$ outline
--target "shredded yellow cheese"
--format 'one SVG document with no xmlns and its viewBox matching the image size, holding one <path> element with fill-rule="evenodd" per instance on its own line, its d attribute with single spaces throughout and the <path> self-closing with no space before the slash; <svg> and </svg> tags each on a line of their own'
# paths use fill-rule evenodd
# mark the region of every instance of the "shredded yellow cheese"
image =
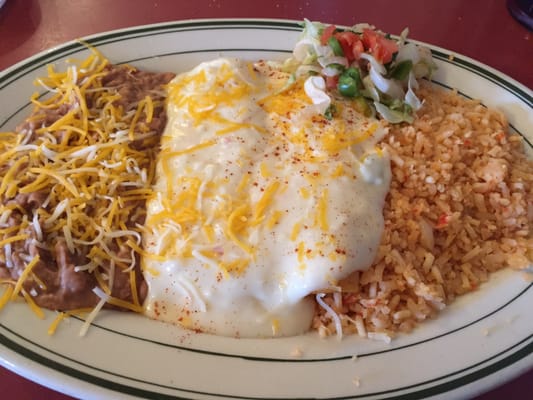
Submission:
<svg viewBox="0 0 533 400">
<path fill-rule="evenodd" d="M 143 257 L 153 259 L 157 261 L 164 261 L 167 259 L 164 257 L 149 253 L 144 250 L 134 242 L 130 240 L 127 240 L 125 244 L 132 248 L 134 250 Z"/>
<path fill-rule="evenodd" d="M 232 241 L 236 244 L 244 251 L 249 254 L 253 253 L 252 247 L 247 244 L 238 237 L 238 233 L 243 230 L 243 226 L 246 226 L 246 218 L 244 221 L 243 218 L 248 212 L 248 204 L 243 204 L 235 209 L 229 216 L 227 222 L 227 234 Z"/>
<path fill-rule="evenodd" d="M 45 315 L 42 309 L 37 305 L 33 299 L 30 294 L 29 294 L 24 290 L 22 288 L 21 292 L 26 302 L 29 306 L 30 308 L 38 318 L 43 319 L 45 318 Z"/>
<path fill-rule="evenodd" d="M 291 241 L 295 241 L 297 239 L 301 229 L 301 223 L 295 223 L 291 232 L 290 239 Z"/>
<path fill-rule="evenodd" d="M 299 263 L 302 263 L 304 259 L 305 253 L 305 243 L 302 241 L 298 243 L 297 250 L 297 259 Z"/>
<path fill-rule="evenodd" d="M 271 176 L 272 174 L 270 170 L 268 168 L 267 164 L 264 162 L 263 161 L 260 165 L 260 171 L 261 175 L 263 178 L 267 178 Z"/>
<path fill-rule="evenodd" d="M 301 187 L 299 190 L 299 192 L 303 199 L 309 199 L 310 195 L 310 191 L 305 187 Z"/>
<path fill-rule="evenodd" d="M 271 215 L 267 222 L 266 221 L 266 226 L 268 229 L 272 229 L 279 221 L 283 215 L 283 212 L 278 210 L 274 210 Z"/>
<path fill-rule="evenodd" d="M 328 205 L 329 193 L 327 189 L 324 189 L 318 203 L 318 208 L 316 216 L 316 224 L 324 231 L 328 231 L 329 227 L 328 219 L 327 215 L 328 211 Z"/>
<path fill-rule="evenodd" d="M 163 157 L 162 156 L 162 160 L 166 160 L 174 157 L 189 153 L 192 153 L 204 148 L 210 147 L 216 143 L 216 141 L 212 140 L 205 142 L 181 151 L 171 152 L 165 154 L 163 159 Z"/>
<path fill-rule="evenodd" d="M 133 304 L 138 307 L 140 308 L 141 307 L 138 296 L 138 291 L 136 279 L 136 273 L 134 269 L 131 269 L 129 273 L 130 275 L 130 289 L 132 294 Z"/>
<path fill-rule="evenodd" d="M 53 65 L 47 66 L 47 75 L 34 82 L 49 92 L 43 96 L 37 93 L 30 97 L 35 110 L 17 132 L 0 132 L 0 248 L 3 248 L 1 262 L 12 267 L 14 262 L 11 256 L 15 251 L 20 259 L 28 261 L 14 285 L 9 285 L 2 297 L 0 306 L 22 294 L 33 311 L 40 316 L 43 312 L 24 288 L 26 282 L 33 282 L 38 291 L 47 289 L 45 283 L 33 269 L 39 264 L 39 255 L 30 260 L 29 254 L 21 254 L 23 247 L 20 242 L 37 239 L 43 249 L 51 249 L 60 241 L 64 241 L 70 253 L 86 245 L 88 264 L 75 266 L 79 270 L 93 273 L 102 291 L 111 296 L 112 277 L 119 273 L 128 273 L 130 277 L 132 304 L 109 297 L 113 305 L 140 312 L 136 275 L 133 269 L 136 255 L 145 254 L 139 246 L 142 228 L 139 224 L 145 211 L 137 204 L 153 196 L 151 184 L 155 176 L 155 160 L 160 138 L 150 127 L 158 109 L 164 106 L 161 95 L 148 95 L 131 105 L 133 111 L 126 110 L 116 102 L 122 97 L 115 87 L 106 87 L 102 78 L 107 74 L 108 60 L 95 49 L 90 47 L 91 53 L 85 60 L 70 60 L 70 65 L 62 72 Z M 31 195 L 41 193 L 44 201 L 30 213 L 12 200 L 19 195 Z M 62 316 L 49 329 L 53 334 Z"/>
<path fill-rule="evenodd" d="M 11 285 L 7 285 L 5 290 L 1 298 L 0 299 L 0 310 L 9 302 L 12 296 L 13 290 L 13 286 Z"/>
<path fill-rule="evenodd" d="M 228 274 L 232 273 L 238 276 L 243 274 L 248 266 L 251 260 L 243 258 L 244 259 L 238 259 L 231 261 L 225 262 L 221 262 L 219 266 L 225 272 L 224 277 L 228 279 Z"/>
<path fill-rule="evenodd" d="M 128 309 L 135 312 L 142 312 L 142 308 L 143 307 L 138 304 L 130 303 L 121 299 L 115 297 L 109 296 L 106 301 L 110 304 L 121 308 Z"/>
<path fill-rule="evenodd" d="M 48 335 L 53 335 L 57 329 L 57 328 L 61 321 L 67 317 L 68 317 L 68 314 L 64 312 L 59 312 L 56 317 L 50 325 L 48 329 Z"/>
<path fill-rule="evenodd" d="M 268 185 L 260 199 L 257 204 L 254 211 L 254 223 L 257 223 L 264 218 L 264 214 L 266 209 L 272 201 L 276 192 L 280 186 L 280 182 L 276 180 Z"/>
<path fill-rule="evenodd" d="M 19 235 L 6 237 L 5 239 L 1 240 L 0 241 L 0 247 L 2 247 L 8 244 L 20 241 L 26 240 L 29 236 L 28 234 L 21 234 Z"/>
<path fill-rule="evenodd" d="M 280 330 L 280 324 L 279 319 L 275 318 L 276 319 L 272 319 L 272 323 L 271 324 L 272 328 L 272 332 L 273 336 L 277 336 Z"/>
<path fill-rule="evenodd" d="M 9 168 L 7 172 L 3 177 L 2 181 L 0 184 L 0 196 L 5 192 L 8 184 L 13 180 L 15 175 L 23 164 L 28 162 L 28 156 L 24 156 L 14 162 Z"/>
<path fill-rule="evenodd" d="M 38 263 L 40 259 L 39 255 L 36 255 L 27 265 L 20 276 L 15 286 L 12 294 L 12 298 L 13 300 L 17 297 L 18 293 L 22 290 L 22 286 L 24 282 L 27 278 L 31 272 L 32 268 Z"/>
</svg>

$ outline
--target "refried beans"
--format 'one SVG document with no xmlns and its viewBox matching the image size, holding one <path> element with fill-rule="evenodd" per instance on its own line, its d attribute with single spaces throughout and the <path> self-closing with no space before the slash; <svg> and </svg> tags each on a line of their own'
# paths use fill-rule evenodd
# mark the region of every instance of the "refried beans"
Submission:
<svg viewBox="0 0 533 400">
<path fill-rule="evenodd" d="M 12 132 L 3 133 L 0 163 L 0 242 L 3 248 L 0 255 L 0 282 L 11 283 L 16 295 L 20 293 L 42 307 L 57 310 L 70 310 L 94 307 L 101 300 L 93 290 L 96 286 L 116 301 L 108 302 L 104 306 L 134 309 L 142 304 L 146 291 L 139 264 L 139 253 L 133 250 L 145 218 L 145 201 L 149 196 L 153 173 L 151 165 L 157 153 L 161 133 L 166 123 L 164 86 L 175 74 L 144 72 L 130 66 L 112 65 L 95 51 L 90 57 L 79 65 L 70 66 L 65 73 L 49 72 L 49 76 L 38 81 L 50 92 L 44 99 L 31 97 L 35 107 L 30 116 Z"/>
</svg>

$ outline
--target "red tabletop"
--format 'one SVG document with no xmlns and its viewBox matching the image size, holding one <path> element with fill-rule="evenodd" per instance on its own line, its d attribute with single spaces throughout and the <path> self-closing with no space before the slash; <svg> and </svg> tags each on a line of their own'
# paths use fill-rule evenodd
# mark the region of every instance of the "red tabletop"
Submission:
<svg viewBox="0 0 533 400">
<path fill-rule="evenodd" d="M 410 28 L 410 38 L 433 44 L 473 58 L 502 72 L 528 87 L 533 89 L 533 33 L 513 19 L 507 11 L 505 0 L 449 0 L 445 1 L 411 0 L 374 0 L 370 1 L 356 0 L 270 0 L 256 1 L 222 0 L 79 0 L 8 0 L 0 10 L 0 71 L 36 53 L 69 40 L 104 31 L 151 23 L 198 18 L 284 18 L 300 20 L 304 18 L 343 25 L 352 25 L 358 22 L 369 22 L 390 33 L 399 34 L 405 26 Z M 48 389 L 18 376 L 0 367 L 1 398 L 22 400 L 33 399 L 66 400 L 70 397 Z M 527 373 L 504 385 L 480 396 L 475 400 L 518 399 L 533 398 L 533 369 Z"/>
</svg>

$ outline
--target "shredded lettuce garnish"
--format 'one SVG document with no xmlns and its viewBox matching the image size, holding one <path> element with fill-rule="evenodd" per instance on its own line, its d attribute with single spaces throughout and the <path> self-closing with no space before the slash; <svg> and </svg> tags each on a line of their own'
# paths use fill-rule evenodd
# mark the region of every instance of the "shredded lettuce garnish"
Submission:
<svg viewBox="0 0 533 400">
<path fill-rule="evenodd" d="M 363 109 L 371 109 L 370 114 L 377 114 L 391 123 L 412 122 L 416 111 L 424 104 L 416 95 L 415 91 L 418 87 L 417 79 L 430 78 L 436 67 L 429 49 L 407 41 L 408 29 L 404 29 L 399 37 L 395 39 L 377 30 L 373 26 L 366 24 L 357 24 L 347 30 L 304 19 L 302 36 L 294 48 L 292 58 L 285 62 L 284 68 L 293 73 L 298 77 L 305 76 L 309 79 L 313 78 L 313 93 L 315 97 L 319 94 L 320 100 L 314 99 L 314 104 L 321 103 L 319 109 L 327 113 L 326 118 L 334 118 L 332 112 L 335 98 L 346 98 L 357 99 L 359 106 L 365 102 Z M 317 75 L 325 80 L 320 82 L 320 93 L 317 93 Z M 325 97 L 332 98 L 329 103 Z M 322 82 L 326 83 L 322 90 Z"/>
</svg>

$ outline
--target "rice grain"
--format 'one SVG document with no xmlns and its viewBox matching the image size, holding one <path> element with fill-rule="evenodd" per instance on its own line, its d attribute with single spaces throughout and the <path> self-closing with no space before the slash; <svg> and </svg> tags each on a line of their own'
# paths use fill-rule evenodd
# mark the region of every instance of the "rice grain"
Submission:
<svg viewBox="0 0 533 400">
<path fill-rule="evenodd" d="M 422 321 L 433 318 L 458 296 L 476 289 L 489 279 L 490 273 L 503 268 L 527 269 L 533 259 L 533 242 L 530 226 L 533 219 L 533 163 L 525 154 L 521 137 L 510 132 L 503 112 L 486 108 L 478 101 L 463 98 L 453 91 L 446 91 L 424 83 L 417 94 L 425 101 L 413 124 L 393 125 L 381 144 L 391 157 L 392 182 L 384 209 L 385 226 L 380 247 L 374 265 L 367 271 L 356 273 L 338 284 L 342 289 L 343 312 L 340 316 L 343 328 L 360 336 L 388 342 L 398 332 L 409 333 Z M 322 334 L 335 334 L 334 322 L 318 307 L 313 326 Z"/>
</svg>

